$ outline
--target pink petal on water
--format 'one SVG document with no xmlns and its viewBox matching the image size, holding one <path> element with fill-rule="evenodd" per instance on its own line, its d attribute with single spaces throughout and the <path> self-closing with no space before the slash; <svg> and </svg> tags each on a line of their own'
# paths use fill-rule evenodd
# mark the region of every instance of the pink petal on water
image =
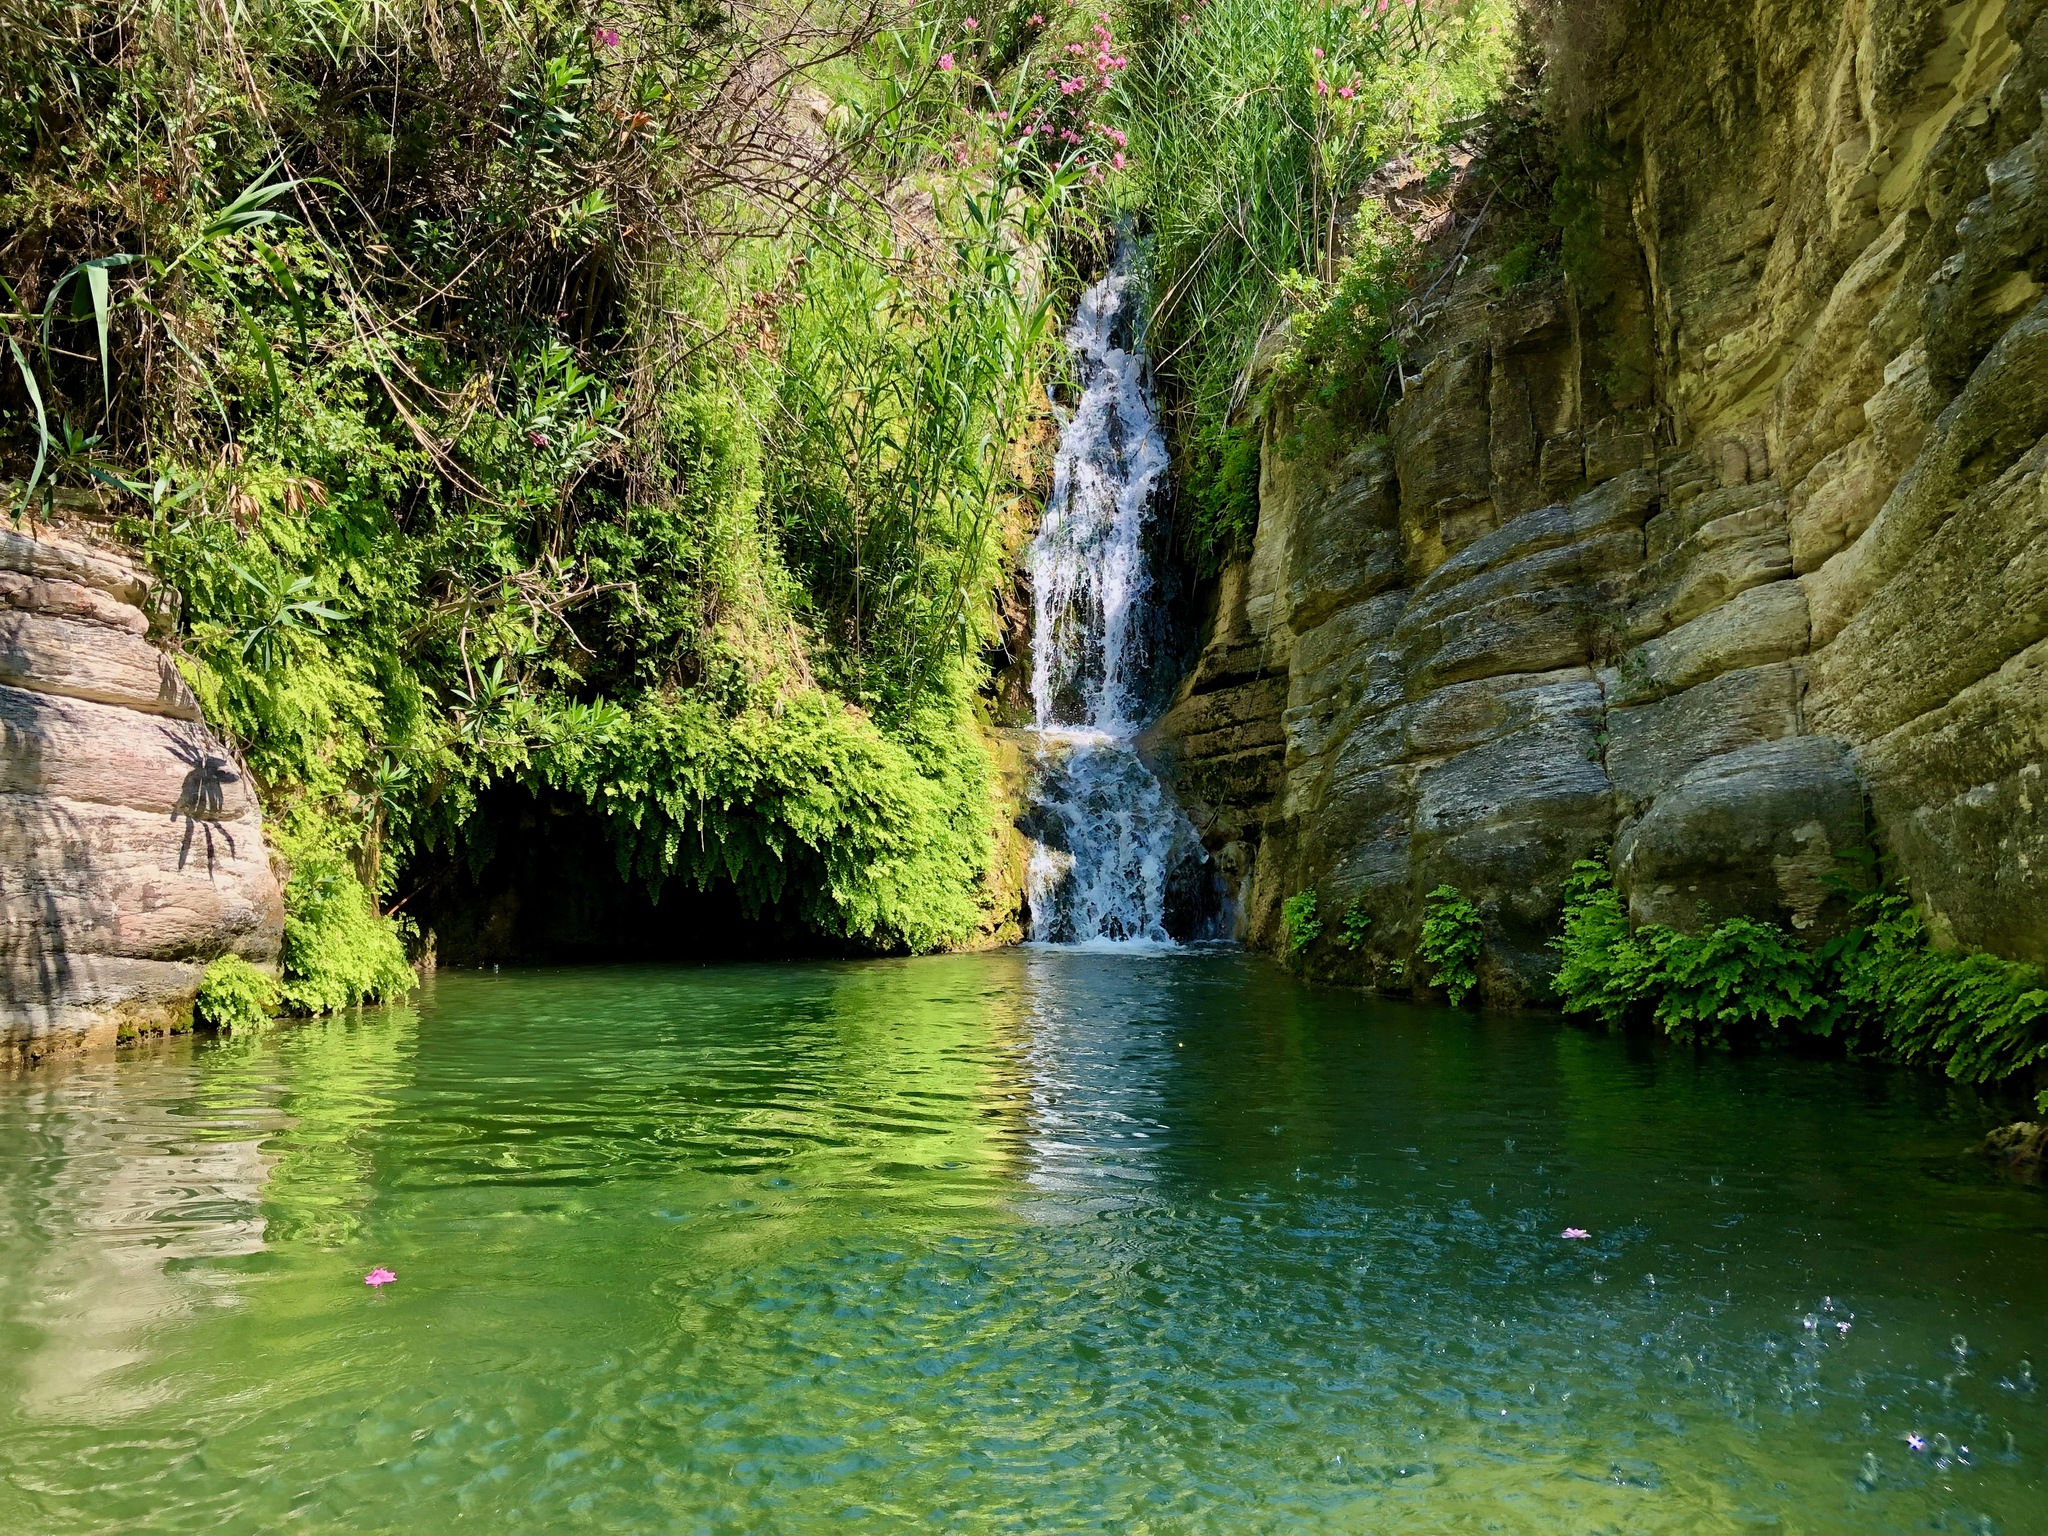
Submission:
<svg viewBox="0 0 2048 1536">
<path fill-rule="evenodd" d="M 1567 1227 L 1562 1234 L 1565 1239 L 1574 1240 L 1588 1239 L 1591 1233 L 1586 1229 L 1574 1227 Z"/>
<path fill-rule="evenodd" d="M 364 1278 L 364 1283 L 373 1288 L 377 1288 L 393 1282 L 397 1279 L 395 1272 L 380 1266 L 371 1270 Z"/>
</svg>

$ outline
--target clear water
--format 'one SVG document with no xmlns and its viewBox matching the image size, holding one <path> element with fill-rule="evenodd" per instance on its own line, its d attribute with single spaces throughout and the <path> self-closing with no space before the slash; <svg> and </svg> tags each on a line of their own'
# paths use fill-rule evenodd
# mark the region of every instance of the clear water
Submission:
<svg viewBox="0 0 2048 1536">
<path fill-rule="evenodd" d="M 1132 248 L 1124 247 L 1107 275 L 1084 292 L 1067 338 L 1082 389 L 1073 413 L 1063 424 L 1048 505 L 1026 560 L 1034 596 L 1032 697 L 1039 744 L 1030 824 L 1038 840 L 1026 877 L 1032 936 L 1038 942 L 1167 944 L 1171 885 L 1176 866 L 1208 857 L 1190 822 L 1134 748 L 1135 737 L 1145 722 L 1153 620 L 1146 546 L 1154 499 L 1169 463 L 1141 343 L 1141 289 Z"/>
<path fill-rule="evenodd" d="M 422 1006 L 0 1081 L 0 1532 L 36 1532 L 1335 1532 L 2040 1532 L 2048 1522 L 2048 1406 L 2022 1361 L 2048 1366 L 2048 1197 L 1999 1182 L 1966 1152 L 1994 1111 L 1933 1078 L 1850 1064 L 1691 1056 L 1529 1018 L 1481 1019 L 1301 989 L 1263 963 L 1227 951 L 1138 956 L 1027 950 L 896 963 L 444 976 Z M 379 1264 L 399 1277 L 380 1293 L 361 1282 Z"/>
</svg>

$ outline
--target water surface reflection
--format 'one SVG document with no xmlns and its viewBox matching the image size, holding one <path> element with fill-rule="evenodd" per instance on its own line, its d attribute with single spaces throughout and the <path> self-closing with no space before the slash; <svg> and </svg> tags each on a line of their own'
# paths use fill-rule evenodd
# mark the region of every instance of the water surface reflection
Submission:
<svg viewBox="0 0 2048 1536">
<path fill-rule="evenodd" d="M 0 1492 L 0 1530 L 214 1530 L 756 1532 L 858 1529 L 1255 1531 L 2039 1529 L 2048 1419 L 2028 1361 L 2048 1364 L 2048 1201 L 1992 1179 L 1965 1151 L 1997 1109 L 1931 1078 L 1839 1063 L 1691 1056 L 1527 1019 L 1476 1019 L 1305 990 L 1243 955 L 1118 956 L 1027 950 L 919 962 L 446 976 L 419 1007 L 0 1082 L 0 1428 L 13 1452 Z M 359 1284 L 374 1263 L 401 1276 L 380 1295 Z"/>
</svg>

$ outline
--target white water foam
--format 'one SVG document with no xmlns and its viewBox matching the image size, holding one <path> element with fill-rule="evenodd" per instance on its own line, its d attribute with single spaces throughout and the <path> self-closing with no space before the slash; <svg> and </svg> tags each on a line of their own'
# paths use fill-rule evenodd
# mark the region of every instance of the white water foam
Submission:
<svg viewBox="0 0 2048 1536">
<path fill-rule="evenodd" d="M 1082 386 L 1081 398 L 1061 434 L 1051 498 L 1027 559 L 1034 595 L 1032 696 L 1039 746 L 1033 816 L 1040 833 L 1026 878 L 1033 941 L 1085 946 L 1171 946 L 1167 923 L 1169 883 L 1177 862 L 1207 858 L 1190 822 L 1134 748 L 1144 721 L 1149 624 L 1145 605 L 1154 587 L 1144 548 L 1152 503 L 1169 465 L 1139 337 L 1140 284 L 1127 246 L 1104 278 L 1085 291 L 1067 336 Z"/>
</svg>

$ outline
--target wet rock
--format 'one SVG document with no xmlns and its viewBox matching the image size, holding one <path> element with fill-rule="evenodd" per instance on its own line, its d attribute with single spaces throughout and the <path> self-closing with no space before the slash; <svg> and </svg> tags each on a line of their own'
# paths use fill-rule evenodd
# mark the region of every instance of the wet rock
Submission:
<svg viewBox="0 0 2048 1536">
<path fill-rule="evenodd" d="M 2024 1182 L 2040 1184 L 2048 1181 L 2048 1124 L 2022 1121 L 1995 1130 L 1988 1134 L 1981 1145 L 1981 1153 L 2004 1173 Z"/>
</svg>

